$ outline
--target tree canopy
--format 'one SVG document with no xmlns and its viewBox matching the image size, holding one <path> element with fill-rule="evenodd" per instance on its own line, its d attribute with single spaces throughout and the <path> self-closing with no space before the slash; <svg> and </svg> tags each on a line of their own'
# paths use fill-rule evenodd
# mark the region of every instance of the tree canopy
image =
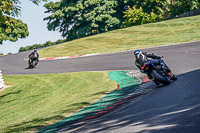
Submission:
<svg viewBox="0 0 200 133">
<path fill-rule="evenodd" d="M 175 16 L 186 12 L 194 9 L 200 8 L 200 0 L 171 0 L 170 2 L 171 8 L 171 12 L 172 16 Z"/>
<path fill-rule="evenodd" d="M 20 0 L 1 0 L 0 3 L 0 44 L 2 44 L 4 40 L 17 41 L 19 37 L 20 38 L 24 38 L 28 36 L 29 34 L 27 25 L 19 19 L 14 18 L 20 15 L 21 8 L 20 5 L 21 4 Z M 46 0 L 29 0 L 31 1 L 35 4 L 37 4 L 42 1 L 48 1 Z"/>
<path fill-rule="evenodd" d="M 52 2 L 45 4 L 46 9 L 47 9 L 46 13 L 50 13 L 51 15 L 45 18 L 48 22 L 47 26 L 49 30 L 54 30 L 52 31 L 58 30 L 61 32 L 62 36 L 67 38 L 67 40 L 71 40 L 82 37 L 94 34 L 95 33 L 100 33 L 114 29 L 120 28 L 121 26 L 125 27 L 143 23 L 161 21 L 159 20 L 175 17 L 175 15 L 183 13 L 190 10 L 195 9 L 199 7 L 199 0 L 62 0 L 59 2 Z M 123 25 L 127 24 L 127 26 Z"/>
<path fill-rule="evenodd" d="M 178 15 L 191 10 L 196 9 L 200 7 L 200 0 L 61 0 L 58 2 L 50 2 L 45 4 L 46 9 L 47 9 L 45 13 L 50 13 L 49 17 L 43 18 L 48 22 L 47 26 L 49 30 L 59 30 L 63 37 L 67 38 L 67 40 L 71 40 L 82 37 L 104 32 L 111 30 L 129 26 L 151 22 L 155 22 L 164 19 L 172 18 Z M 2 44 L 4 40 L 16 41 L 20 38 L 26 38 L 29 34 L 27 25 L 19 19 L 14 18 L 21 14 L 20 13 L 21 6 L 20 8 L 21 0 L 0 0 L 0 44 Z M 48 0 L 29 0 L 35 4 L 38 4 L 42 1 L 48 2 Z"/>
<path fill-rule="evenodd" d="M 44 5 L 47 9 L 46 13 L 51 13 L 51 15 L 43 20 L 48 20 L 48 29 L 51 30 L 59 30 L 62 34 L 63 37 L 67 37 L 68 40 L 70 40 L 93 34 L 94 32 L 99 33 L 107 31 L 119 27 L 120 22 L 118 18 L 115 16 L 117 5 L 118 7 L 118 2 L 115 0 L 63 0 L 60 2 L 54 2 L 56 3 L 51 2 Z"/>
</svg>

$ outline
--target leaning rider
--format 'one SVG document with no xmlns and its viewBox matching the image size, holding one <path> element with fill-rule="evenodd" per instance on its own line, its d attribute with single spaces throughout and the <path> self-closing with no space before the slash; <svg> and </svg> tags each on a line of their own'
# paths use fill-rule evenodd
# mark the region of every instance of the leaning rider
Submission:
<svg viewBox="0 0 200 133">
<path fill-rule="evenodd" d="M 136 65 L 141 71 L 142 72 L 144 73 L 145 71 L 145 67 L 149 65 L 150 63 L 153 64 L 158 65 L 156 64 L 164 63 L 164 62 L 159 59 L 162 57 L 158 56 L 157 56 L 152 53 L 152 54 L 145 52 L 144 53 L 140 50 L 136 50 L 135 52 L 134 50 L 134 54 L 136 58 L 135 65 L 136 63 Z M 154 60 L 149 60 L 148 58 L 152 58 Z M 162 64 L 164 65 L 166 64 Z"/>
<path fill-rule="evenodd" d="M 145 71 L 145 67 L 149 65 L 150 64 L 158 65 L 159 64 L 161 65 L 163 69 L 166 69 L 166 71 L 170 71 L 170 68 L 169 70 L 166 64 L 165 64 L 163 60 L 162 61 L 160 56 L 153 55 L 155 54 L 153 52 L 152 54 L 145 52 L 144 53 L 140 50 L 136 50 L 135 52 L 134 50 L 134 54 L 136 59 L 135 63 L 138 68 L 139 68 L 142 73 L 146 73 L 151 80 L 153 78 L 149 72 Z M 150 58 L 151 58 L 151 60 L 147 59 Z M 158 84 L 157 82 L 154 83 Z"/>
<path fill-rule="evenodd" d="M 32 61 L 30 62 L 35 61 L 36 61 L 36 66 L 39 61 L 39 55 L 37 51 L 38 50 L 34 50 L 31 54 L 28 55 L 28 58 Z"/>
</svg>

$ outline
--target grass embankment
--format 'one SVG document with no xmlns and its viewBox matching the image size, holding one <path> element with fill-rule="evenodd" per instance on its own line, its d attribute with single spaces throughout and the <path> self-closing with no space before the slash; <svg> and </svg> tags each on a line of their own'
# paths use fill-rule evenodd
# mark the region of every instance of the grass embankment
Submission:
<svg viewBox="0 0 200 133">
<path fill-rule="evenodd" d="M 6 84 L 12 85 L 12 87 L 8 88 L 2 92 L 0 92 L 0 132 L 27 132 L 31 131 L 36 130 L 44 126 L 55 122 L 61 119 L 90 104 L 99 99 L 108 92 L 116 88 L 116 83 L 108 79 L 108 72 L 80 72 L 78 73 L 56 74 L 28 75 L 8 76 L 4 76 Z"/>
<path fill-rule="evenodd" d="M 54 46 L 43 49 L 39 51 L 41 57 L 59 57 L 64 56 L 81 55 L 95 53 L 105 53 L 121 51 L 134 49 L 150 47 L 183 42 L 195 41 L 200 40 L 200 16 L 191 17 L 176 19 L 154 23 L 131 27 L 112 31 L 105 33 L 79 39 Z"/>
</svg>

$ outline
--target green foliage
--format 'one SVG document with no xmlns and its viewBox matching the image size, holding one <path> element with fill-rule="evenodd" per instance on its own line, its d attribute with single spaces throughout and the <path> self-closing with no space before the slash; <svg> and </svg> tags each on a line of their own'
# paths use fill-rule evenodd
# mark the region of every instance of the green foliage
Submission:
<svg viewBox="0 0 200 133">
<path fill-rule="evenodd" d="M 20 4 L 21 4 L 20 0 L 1 0 L 0 3 L 0 44 L 1 44 L 6 40 L 13 41 L 17 41 L 19 37 L 20 38 L 24 38 L 28 36 L 29 34 L 27 25 L 20 20 L 19 19 L 15 19 L 14 17 L 20 15 Z M 36 4 L 37 4 L 42 1 L 48 1 L 46 0 L 29 0 L 31 1 Z"/>
<path fill-rule="evenodd" d="M 25 24 L 20 20 L 16 19 L 10 16 L 14 16 L 19 14 L 20 8 L 15 5 L 21 3 L 17 0 L 9 0 L 11 1 L 5 0 L 1 0 L 0 3 L 0 45 L 5 40 L 15 41 L 19 39 L 17 38 L 23 38 L 27 36 L 28 36 L 28 28 L 26 24 Z"/>
<path fill-rule="evenodd" d="M 55 3 L 51 2 L 47 4 L 45 4 L 46 9 L 47 9 L 46 13 L 51 13 L 51 15 L 43 20 L 48 20 L 48 29 L 51 30 L 59 30 L 59 32 L 61 32 L 63 37 L 67 37 L 68 40 L 72 40 L 78 38 L 91 35 L 93 34 L 92 30 L 96 30 L 97 32 L 95 33 L 100 33 L 114 29 L 118 27 L 120 22 L 117 17 L 113 17 L 116 12 L 115 8 L 118 6 L 117 1 L 115 0 L 72 0 L 74 1 L 66 0 L 62 0 L 61 2 L 57 2 Z"/>
<path fill-rule="evenodd" d="M 183 13 L 200 7 L 200 0 L 138 0 L 136 1 L 130 0 L 70 0 L 62 0 L 59 2 L 50 2 L 44 5 L 47 9 L 46 13 L 50 13 L 50 16 L 43 19 L 48 21 L 48 29 L 53 31 L 58 30 L 61 32 L 62 36 L 70 40 L 104 32 L 111 30 L 120 28 L 122 24 L 127 25 L 133 25 L 146 23 L 151 22 L 156 22 L 165 19 L 171 18 Z M 20 20 L 15 19 L 14 17 L 20 15 L 20 0 L 0 0 L 0 45 L 5 40 L 16 41 L 20 38 L 25 38 L 28 34 L 28 29 L 27 25 Z M 133 18 L 126 16 L 131 9 L 128 7 L 133 7 L 137 7 L 131 12 Z M 35 5 L 43 1 L 47 2 L 49 0 L 31 0 Z M 45 44 L 48 46 L 51 44 Z"/>
<path fill-rule="evenodd" d="M 128 8 L 128 12 L 124 12 L 124 17 L 125 19 L 123 23 L 123 27 L 125 27 L 142 24 L 146 23 L 150 23 L 160 21 L 164 19 L 167 19 L 175 17 L 175 16 L 200 7 L 200 0 L 137 0 L 136 2 L 135 0 L 134 7 L 132 8 Z"/>
<path fill-rule="evenodd" d="M 150 13 L 152 12 L 156 14 L 160 14 L 160 16 L 163 12 L 163 7 L 164 3 L 168 0 L 137 0 L 135 5 L 137 9 L 138 8 L 142 7 L 145 13 L 151 14 Z"/>
<path fill-rule="evenodd" d="M 171 0 L 170 6 L 171 8 L 171 16 L 173 17 L 177 15 L 179 15 L 186 12 L 191 10 L 200 8 L 200 0 L 178 0 L 174 1 L 176 0 Z"/>
<path fill-rule="evenodd" d="M 124 14 L 125 21 L 123 23 L 123 27 L 129 27 L 135 25 L 139 25 L 147 23 L 151 23 L 156 22 L 162 20 L 162 16 L 158 15 L 154 14 L 156 13 L 150 12 L 149 14 L 144 12 L 141 6 L 139 9 L 135 9 L 137 8 L 133 6 L 132 8 L 129 8 L 127 12 L 124 12 L 125 16 Z"/>
<path fill-rule="evenodd" d="M 164 0 L 161 5 L 160 7 L 161 11 L 160 9 L 161 12 L 159 12 L 163 15 L 164 19 L 174 18 L 177 15 L 179 15 L 192 10 L 195 9 L 196 9 L 200 8 L 200 0 Z"/>
<path fill-rule="evenodd" d="M 19 37 L 20 38 L 24 38 L 29 35 L 28 29 L 27 25 L 22 22 L 21 20 L 17 19 L 15 19 L 11 17 L 4 16 L 4 21 L 0 21 L 0 43 L 1 45 L 4 40 L 17 41 Z"/>
<path fill-rule="evenodd" d="M 133 25 L 137 25 L 145 23 L 145 13 L 144 13 L 142 8 L 141 7 L 138 9 L 136 9 L 133 5 L 133 8 L 129 8 L 128 12 L 124 12 L 125 15 L 123 16 L 126 18 L 124 24 L 123 22 L 124 26 L 124 27 L 128 27 Z"/>
<path fill-rule="evenodd" d="M 64 40 L 61 39 L 60 39 L 55 42 L 47 41 L 46 43 L 42 44 L 35 44 L 30 46 L 22 47 L 19 49 L 19 53 L 20 52 L 36 49 L 43 48 L 55 45 L 63 43 L 67 40 L 63 39 Z"/>
</svg>

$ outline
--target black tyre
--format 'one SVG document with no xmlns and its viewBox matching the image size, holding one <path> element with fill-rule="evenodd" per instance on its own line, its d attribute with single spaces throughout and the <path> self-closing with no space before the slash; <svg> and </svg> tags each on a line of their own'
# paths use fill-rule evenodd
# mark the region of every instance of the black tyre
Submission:
<svg viewBox="0 0 200 133">
<path fill-rule="evenodd" d="M 29 64 L 29 68 L 34 68 L 34 61 L 32 61 L 29 57 L 29 62 L 28 60 Z"/>
<path fill-rule="evenodd" d="M 165 85 L 169 85 L 170 84 L 170 80 L 165 77 L 161 75 L 155 70 L 154 69 L 151 73 L 151 74 L 155 81 L 159 82 Z"/>
<path fill-rule="evenodd" d="M 177 79 L 176 75 L 173 74 L 172 80 L 176 81 Z"/>
<path fill-rule="evenodd" d="M 30 68 L 32 68 L 32 63 L 30 57 L 28 61 L 29 67 Z"/>
<path fill-rule="evenodd" d="M 35 67 L 36 65 L 36 61 L 33 61 L 32 66 Z"/>
</svg>

